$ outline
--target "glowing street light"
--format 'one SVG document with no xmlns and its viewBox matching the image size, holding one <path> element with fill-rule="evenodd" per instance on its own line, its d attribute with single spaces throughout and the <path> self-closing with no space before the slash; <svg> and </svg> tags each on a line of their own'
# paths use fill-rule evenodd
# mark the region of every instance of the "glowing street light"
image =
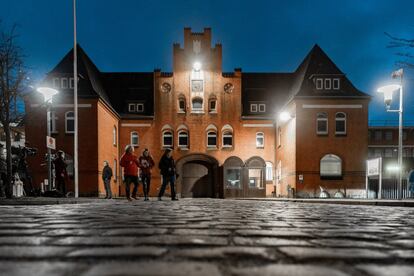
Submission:
<svg viewBox="0 0 414 276">
<path fill-rule="evenodd" d="M 281 112 L 279 115 L 279 119 L 281 122 L 285 122 L 292 118 L 292 117 L 288 112 L 284 111 L 285 112 Z"/>
<path fill-rule="evenodd" d="M 396 91 L 401 89 L 403 87 L 400 85 L 396 84 L 393 84 L 389 85 L 383 86 L 377 89 L 378 94 L 379 93 L 383 93 L 384 95 L 384 102 L 386 106 L 387 109 L 389 109 L 392 101 L 393 93 Z"/>
<path fill-rule="evenodd" d="M 195 71 L 200 71 L 201 70 L 202 64 L 200 62 L 196 61 L 195 63 L 194 61 L 193 68 Z"/>
<path fill-rule="evenodd" d="M 51 135 L 51 108 L 53 96 L 57 95 L 59 93 L 58 90 L 48 87 L 39 87 L 35 90 L 39 93 L 43 95 L 44 101 L 47 107 L 47 139 L 52 136 Z M 47 150 L 47 154 L 48 174 L 48 185 L 50 191 L 52 187 L 52 181 L 51 160 L 51 150 L 48 146 Z"/>
</svg>

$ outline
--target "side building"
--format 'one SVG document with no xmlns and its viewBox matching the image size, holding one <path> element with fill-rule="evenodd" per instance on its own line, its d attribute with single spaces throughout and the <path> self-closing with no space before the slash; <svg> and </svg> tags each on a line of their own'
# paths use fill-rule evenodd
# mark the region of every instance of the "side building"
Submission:
<svg viewBox="0 0 414 276">
<path fill-rule="evenodd" d="M 80 46 L 78 46 L 79 122 L 79 168 L 80 194 L 94 196 L 105 193 L 101 177 L 101 165 L 106 159 L 114 169 L 115 177 L 112 188 L 115 195 L 123 194 L 122 176 L 118 163 L 126 144 L 132 144 L 140 155 L 144 148 L 149 148 L 157 163 L 166 147 L 173 149 L 178 171 L 177 190 L 182 197 L 254 197 L 277 196 L 316 196 L 320 186 L 333 191 L 340 189 L 356 195 L 364 189 L 364 176 L 368 136 L 368 108 L 369 96 L 356 89 L 319 46 L 315 45 L 295 72 L 283 73 L 244 73 L 240 68 L 228 73 L 222 71 L 222 44 L 212 45 L 211 29 L 206 27 L 202 33 L 192 32 L 190 28 L 184 28 L 184 45 L 173 44 L 173 71 L 136 72 L 118 73 L 100 71 Z M 57 147 L 69 153 L 70 165 L 73 148 L 73 51 L 70 51 L 46 77 L 43 84 L 54 87 L 61 93 L 53 99 L 52 132 L 57 141 Z M 46 112 L 39 95 L 33 94 L 25 98 L 26 108 L 26 139 L 42 150 L 46 133 Z M 40 183 L 46 176 L 46 168 L 39 165 L 41 153 L 31 161 L 34 183 Z M 154 167 L 151 195 L 155 197 L 160 186 L 160 177 L 158 169 Z"/>
</svg>

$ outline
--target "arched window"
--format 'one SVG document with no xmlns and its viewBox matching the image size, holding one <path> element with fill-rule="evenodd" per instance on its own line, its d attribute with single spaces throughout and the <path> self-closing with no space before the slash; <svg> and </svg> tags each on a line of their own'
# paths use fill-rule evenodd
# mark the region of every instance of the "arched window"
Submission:
<svg viewBox="0 0 414 276">
<path fill-rule="evenodd" d="M 182 95 L 178 97 L 178 112 L 180 113 L 184 113 L 186 110 L 186 101 L 184 96 Z"/>
<path fill-rule="evenodd" d="M 321 178 L 338 178 L 342 177 L 342 162 L 341 158 L 333 154 L 328 154 L 321 158 L 320 163 L 320 174 Z"/>
<path fill-rule="evenodd" d="M 266 164 L 266 181 L 273 181 L 273 166 L 272 162 L 267 161 Z"/>
<path fill-rule="evenodd" d="M 342 112 L 337 112 L 335 116 L 335 134 L 338 135 L 346 135 L 346 113 Z"/>
<path fill-rule="evenodd" d="M 130 137 L 130 144 L 133 146 L 139 146 L 139 136 L 137 132 L 136 131 L 132 131 L 134 132 L 131 132 Z"/>
<path fill-rule="evenodd" d="M 257 133 L 256 134 L 256 147 L 259 148 L 264 148 L 264 134 L 263 132 L 259 132 Z"/>
<path fill-rule="evenodd" d="M 207 147 L 210 148 L 216 148 L 217 146 L 217 133 L 213 130 L 207 132 Z"/>
<path fill-rule="evenodd" d="M 117 144 L 117 129 L 115 125 L 113 128 L 113 145 L 116 146 Z"/>
<path fill-rule="evenodd" d="M 74 133 L 74 121 L 75 123 L 74 113 L 73 111 L 69 111 L 65 113 L 65 132 L 68 133 Z"/>
<path fill-rule="evenodd" d="M 328 117 L 327 113 L 323 112 L 319 112 L 321 113 L 317 113 L 317 128 L 316 130 L 318 135 L 324 135 L 328 134 Z"/>
<path fill-rule="evenodd" d="M 203 108 L 203 100 L 204 99 L 196 97 L 198 98 L 193 98 L 192 101 L 192 109 L 197 111 L 201 111 Z"/>
<path fill-rule="evenodd" d="M 223 147 L 232 147 L 233 145 L 233 133 L 229 130 L 225 130 L 227 131 L 224 131 L 222 136 L 223 140 Z"/>
<path fill-rule="evenodd" d="M 188 134 L 187 130 L 180 130 L 178 133 L 178 147 L 183 148 L 188 148 Z"/>
<path fill-rule="evenodd" d="M 167 130 L 163 132 L 163 147 L 173 147 L 173 134 L 171 130 Z"/>
</svg>

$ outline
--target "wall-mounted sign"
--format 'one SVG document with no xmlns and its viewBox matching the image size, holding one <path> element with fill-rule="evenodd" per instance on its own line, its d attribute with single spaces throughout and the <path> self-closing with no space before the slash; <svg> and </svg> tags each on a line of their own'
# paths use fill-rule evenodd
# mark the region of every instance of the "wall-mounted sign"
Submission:
<svg viewBox="0 0 414 276">
<path fill-rule="evenodd" d="M 49 148 L 55 150 L 56 148 L 56 142 L 55 138 L 48 136 L 46 136 L 47 148 Z"/>
<path fill-rule="evenodd" d="M 379 176 L 381 168 L 381 158 L 377 158 L 373 159 L 367 160 L 367 176 Z"/>
<path fill-rule="evenodd" d="M 299 174 L 298 179 L 299 177 L 299 181 L 303 182 L 304 178 L 303 174 Z"/>
</svg>

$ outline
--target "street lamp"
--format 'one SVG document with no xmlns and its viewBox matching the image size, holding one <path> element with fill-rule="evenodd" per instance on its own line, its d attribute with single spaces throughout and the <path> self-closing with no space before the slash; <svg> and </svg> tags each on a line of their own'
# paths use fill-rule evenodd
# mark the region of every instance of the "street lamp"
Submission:
<svg viewBox="0 0 414 276">
<path fill-rule="evenodd" d="M 193 68 L 195 71 L 200 71 L 201 70 L 202 64 L 200 62 L 196 61 L 195 63 L 194 61 Z"/>
<path fill-rule="evenodd" d="M 37 92 L 43 95 L 44 99 L 44 102 L 47 108 L 47 136 L 50 137 L 51 135 L 51 107 L 54 94 L 55 95 L 59 93 L 58 90 L 52 88 L 46 87 L 39 87 L 38 89 L 37 87 Z M 51 150 L 48 146 L 47 150 L 47 154 L 48 158 L 47 157 L 48 171 L 48 182 L 49 188 L 51 191 L 52 185 L 52 181 L 51 160 Z"/>
<path fill-rule="evenodd" d="M 377 89 L 377 92 L 384 94 L 384 102 L 386 106 L 388 112 L 399 112 L 399 121 L 398 154 L 398 164 L 397 168 L 398 172 L 398 199 L 402 199 L 402 141 L 402 131 L 403 109 L 403 94 L 402 77 L 403 73 L 402 69 L 395 72 L 400 72 L 396 75 L 399 76 L 402 84 L 393 84 L 384 86 Z M 390 107 L 392 101 L 393 93 L 399 89 L 399 109 L 395 110 L 391 110 Z M 393 77 L 395 76 L 393 73 Z"/>
<path fill-rule="evenodd" d="M 291 114 L 285 111 L 283 113 L 282 111 L 279 115 L 279 120 L 282 122 L 286 122 L 290 119 L 292 118 Z"/>
</svg>

